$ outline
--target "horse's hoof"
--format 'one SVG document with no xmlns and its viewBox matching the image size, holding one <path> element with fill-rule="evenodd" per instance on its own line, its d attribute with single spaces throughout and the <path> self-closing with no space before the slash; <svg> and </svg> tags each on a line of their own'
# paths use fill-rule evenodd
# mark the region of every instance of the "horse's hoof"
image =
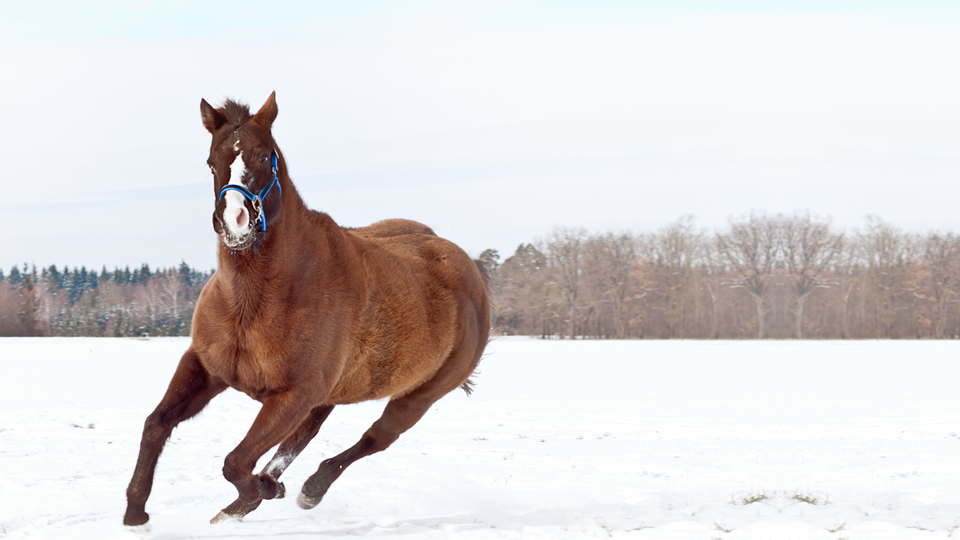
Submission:
<svg viewBox="0 0 960 540">
<path fill-rule="evenodd" d="M 237 519 L 238 521 L 242 521 L 242 516 L 235 516 L 228 514 L 223 511 L 221 511 L 214 517 L 210 520 L 210 524 L 217 524 L 230 519 Z"/>
<path fill-rule="evenodd" d="M 332 473 L 330 469 L 325 469 L 323 465 L 327 465 L 330 460 L 326 460 L 322 465 L 318 471 L 308 478 L 304 484 L 298 497 L 298 505 L 304 509 L 312 509 L 320 502 L 328 490 L 331 484 L 339 475 L 343 468 L 334 469 Z"/>
<path fill-rule="evenodd" d="M 133 527 L 145 525 L 149 520 L 149 515 L 144 511 L 136 512 L 128 510 L 125 515 L 123 521 L 124 525 Z"/>
<path fill-rule="evenodd" d="M 258 501 L 254 503 L 246 503 L 239 498 L 225 508 L 213 518 L 210 521 L 211 524 L 216 524 L 230 519 L 242 521 L 245 516 L 251 512 L 257 509 L 262 501 Z"/>
<path fill-rule="evenodd" d="M 275 496 L 274 495 L 274 499 L 283 499 L 285 496 L 285 487 L 283 483 L 281 482 L 277 482 L 277 492 Z"/>
<path fill-rule="evenodd" d="M 321 499 L 321 497 L 316 498 L 310 497 L 301 492 L 298 496 L 297 503 L 299 507 L 305 510 L 311 509 L 318 505 Z"/>
</svg>

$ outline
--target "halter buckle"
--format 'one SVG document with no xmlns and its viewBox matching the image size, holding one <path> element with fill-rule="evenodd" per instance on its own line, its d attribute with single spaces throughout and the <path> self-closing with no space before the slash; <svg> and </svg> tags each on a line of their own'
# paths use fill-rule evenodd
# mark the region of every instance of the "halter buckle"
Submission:
<svg viewBox="0 0 960 540">
<path fill-rule="evenodd" d="M 259 195 L 258 195 L 253 198 L 252 202 L 252 206 L 254 210 L 257 214 L 257 218 L 261 223 L 262 230 L 266 231 L 265 230 L 266 226 L 263 213 L 262 202 Z"/>
</svg>

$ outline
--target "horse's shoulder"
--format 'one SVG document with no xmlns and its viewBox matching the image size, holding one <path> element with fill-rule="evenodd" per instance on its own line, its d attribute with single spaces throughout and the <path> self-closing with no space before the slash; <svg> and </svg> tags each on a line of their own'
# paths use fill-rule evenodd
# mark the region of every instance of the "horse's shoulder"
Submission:
<svg viewBox="0 0 960 540">
<path fill-rule="evenodd" d="M 435 232 L 430 227 L 415 221 L 403 219 L 387 219 L 367 226 L 353 229 L 344 229 L 351 233 L 362 238 L 385 238 L 415 234 L 420 234 L 436 236 Z"/>
</svg>

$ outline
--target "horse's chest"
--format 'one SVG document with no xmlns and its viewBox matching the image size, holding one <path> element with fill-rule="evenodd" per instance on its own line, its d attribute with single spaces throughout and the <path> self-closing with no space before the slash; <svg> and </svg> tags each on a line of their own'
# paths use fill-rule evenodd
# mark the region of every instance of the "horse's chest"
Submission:
<svg viewBox="0 0 960 540">
<path fill-rule="evenodd" d="M 288 378 L 286 363 L 276 343 L 271 340 L 261 339 L 249 332 L 240 332 L 235 335 L 221 337 L 208 356 L 207 369 L 213 375 L 223 380 L 232 387 L 258 399 L 268 396 L 282 389 Z"/>
</svg>

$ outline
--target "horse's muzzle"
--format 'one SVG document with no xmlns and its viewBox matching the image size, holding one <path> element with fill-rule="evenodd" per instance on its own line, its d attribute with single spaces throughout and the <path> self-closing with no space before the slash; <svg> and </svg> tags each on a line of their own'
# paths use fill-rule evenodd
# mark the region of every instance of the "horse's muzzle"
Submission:
<svg viewBox="0 0 960 540">
<path fill-rule="evenodd" d="M 260 231 L 257 227 L 259 216 L 252 217 L 252 213 L 247 207 L 247 201 L 233 191 L 224 198 L 225 204 L 218 205 L 214 213 L 214 228 L 224 245 L 231 250 L 243 250 L 256 243 Z"/>
</svg>

